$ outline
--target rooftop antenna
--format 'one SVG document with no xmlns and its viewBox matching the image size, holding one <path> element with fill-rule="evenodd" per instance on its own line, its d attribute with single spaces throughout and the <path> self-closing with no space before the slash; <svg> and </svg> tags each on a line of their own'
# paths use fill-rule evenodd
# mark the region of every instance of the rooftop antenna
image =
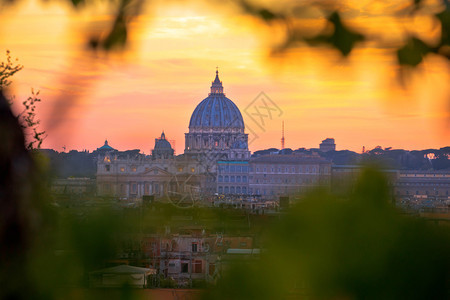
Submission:
<svg viewBox="0 0 450 300">
<path fill-rule="evenodd" d="M 282 131 L 281 146 L 281 150 L 285 148 L 285 144 L 284 129 L 284 121 L 282 121 Z"/>
</svg>

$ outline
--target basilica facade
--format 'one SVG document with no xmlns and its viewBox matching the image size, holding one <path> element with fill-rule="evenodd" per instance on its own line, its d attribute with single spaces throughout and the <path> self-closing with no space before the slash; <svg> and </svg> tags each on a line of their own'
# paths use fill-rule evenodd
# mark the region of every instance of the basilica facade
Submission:
<svg viewBox="0 0 450 300">
<path fill-rule="evenodd" d="M 108 195 L 123 198 L 140 198 L 146 195 L 150 195 L 156 198 L 166 198 L 176 201 L 182 201 L 187 196 L 192 199 L 217 193 L 217 161 L 247 161 L 251 157 L 248 148 L 248 136 L 245 132 L 245 127 L 241 112 L 234 102 L 225 96 L 222 83 L 219 78 L 218 70 L 211 86 L 209 95 L 199 103 L 192 113 L 189 124 L 189 131 L 185 135 L 185 152 L 175 157 L 173 148 L 163 132 L 160 138 L 155 139 L 154 148 L 149 156 L 139 153 L 127 151 L 123 152 L 113 151 L 102 153 L 97 159 L 97 194 L 102 195 Z"/>
</svg>

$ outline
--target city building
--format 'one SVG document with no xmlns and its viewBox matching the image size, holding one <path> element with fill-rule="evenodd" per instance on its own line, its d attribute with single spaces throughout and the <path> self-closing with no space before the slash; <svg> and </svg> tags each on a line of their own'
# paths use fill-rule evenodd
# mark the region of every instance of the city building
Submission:
<svg viewBox="0 0 450 300">
<path fill-rule="evenodd" d="M 95 180 L 88 178 L 69 178 L 63 179 L 53 179 L 51 187 L 51 193 L 59 195 L 95 195 Z"/>
<path fill-rule="evenodd" d="M 200 227 L 190 226 L 192 227 L 184 227 L 180 232 L 162 235 L 158 234 L 150 235 L 143 237 L 141 241 L 142 249 L 142 262 L 148 262 L 147 266 L 153 268 L 157 268 L 159 273 L 171 278 L 175 280 L 178 286 L 188 286 L 194 280 L 201 280 L 212 282 L 218 277 L 221 271 L 221 257 L 232 251 L 239 251 L 252 250 L 254 242 L 252 236 L 235 236 L 225 235 L 218 233 L 209 233 Z"/>
<path fill-rule="evenodd" d="M 319 150 L 323 152 L 334 151 L 336 150 L 336 146 L 334 138 L 326 138 L 326 139 L 322 141 L 319 147 Z"/>
<path fill-rule="evenodd" d="M 226 195 L 231 194 L 249 194 L 249 161 L 218 161 L 217 189 L 217 193 Z"/>
<path fill-rule="evenodd" d="M 270 199 L 297 194 L 301 194 L 313 187 L 329 187 L 331 176 L 331 162 L 317 155 L 306 155 L 293 154 L 289 155 L 266 155 L 253 158 L 249 161 L 249 194 L 262 195 L 262 198 Z"/>
<path fill-rule="evenodd" d="M 437 199 L 450 200 L 450 171 L 427 171 L 407 170 L 397 171 L 397 176 L 394 188 L 394 193 L 397 198 L 408 198 Z"/>
<path fill-rule="evenodd" d="M 194 160 L 189 159 L 183 155 L 179 156 L 170 156 L 165 154 L 171 153 L 170 149 L 158 149 L 158 144 L 162 142 L 157 138 L 155 145 L 156 157 L 143 155 L 139 153 L 129 154 L 120 152 L 108 154 L 98 159 L 97 167 L 97 193 L 100 195 L 117 197 L 127 199 L 139 199 L 146 195 L 152 195 L 157 198 L 166 198 L 175 200 L 185 193 L 194 194 L 199 194 L 205 185 L 204 167 Z"/>
</svg>

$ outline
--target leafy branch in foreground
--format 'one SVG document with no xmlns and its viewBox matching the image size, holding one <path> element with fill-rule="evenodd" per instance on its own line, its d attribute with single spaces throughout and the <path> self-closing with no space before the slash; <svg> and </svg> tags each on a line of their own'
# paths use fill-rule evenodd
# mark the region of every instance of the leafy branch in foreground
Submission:
<svg viewBox="0 0 450 300">
<path fill-rule="evenodd" d="M 24 107 L 22 112 L 17 117 L 18 120 L 24 132 L 29 134 L 32 138 L 27 142 L 26 147 L 29 150 L 35 149 L 40 147 L 45 137 L 45 131 L 39 131 L 38 126 L 39 128 L 40 120 L 36 116 L 36 104 L 42 100 L 38 98 L 40 91 L 35 92 L 32 88 L 31 95 L 22 103 Z M 9 50 L 6 50 L 6 61 L 0 62 L 0 91 L 9 86 L 12 82 L 10 79 L 13 75 L 23 69 L 23 65 L 17 63 L 18 59 L 13 60 Z M 15 96 L 13 96 L 6 100 L 11 104 Z"/>
<path fill-rule="evenodd" d="M 11 80 L 8 79 L 14 75 L 14 74 L 23 69 L 23 65 L 18 64 L 14 63 L 18 61 L 18 59 L 13 60 L 11 57 L 10 51 L 6 49 L 6 62 L 1 62 L 0 65 L 0 90 L 4 90 L 3 89 L 11 84 Z"/>
<path fill-rule="evenodd" d="M 40 91 L 35 92 L 32 88 L 31 92 L 32 94 L 26 100 L 22 102 L 24 109 L 18 117 L 21 125 L 24 131 L 32 131 L 28 133 L 32 136 L 32 139 L 28 142 L 26 146 L 28 150 L 34 149 L 36 148 L 40 148 L 44 138 L 45 131 L 40 131 L 39 128 L 40 120 L 36 118 L 36 114 L 35 112 L 36 108 L 36 104 L 42 100 L 38 97 L 40 92 Z"/>
</svg>

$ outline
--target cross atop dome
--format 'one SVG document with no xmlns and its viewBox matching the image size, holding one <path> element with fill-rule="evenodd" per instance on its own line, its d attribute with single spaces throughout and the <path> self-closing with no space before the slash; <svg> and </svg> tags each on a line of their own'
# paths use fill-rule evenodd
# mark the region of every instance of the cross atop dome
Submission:
<svg viewBox="0 0 450 300">
<path fill-rule="evenodd" d="M 218 67 L 216 67 L 216 75 L 214 81 L 212 83 L 211 90 L 211 94 L 223 94 L 223 88 L 222 83 L 219 78 L 218 73 Z"/>
</svg>

